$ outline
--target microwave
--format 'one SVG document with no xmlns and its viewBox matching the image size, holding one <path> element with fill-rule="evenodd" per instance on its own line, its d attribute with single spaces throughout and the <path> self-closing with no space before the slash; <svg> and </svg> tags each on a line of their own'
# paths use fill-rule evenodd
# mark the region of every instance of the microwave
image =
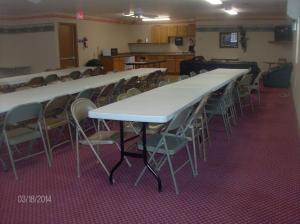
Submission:
<svg viewBox="0 0 300 224">
<path fill-rule="evenodd" d="M 107 49 L 102 49 L 102 55 L 105 56 L 114 56 L 118 54 L 118 49 L 116 48 L 105 48 Z"/>
</svg>

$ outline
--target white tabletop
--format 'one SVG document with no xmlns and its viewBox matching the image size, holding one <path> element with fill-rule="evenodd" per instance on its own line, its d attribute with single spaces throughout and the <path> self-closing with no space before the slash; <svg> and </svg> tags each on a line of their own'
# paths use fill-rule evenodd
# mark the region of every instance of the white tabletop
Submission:
<svg viewBox="0 0 300 224">
<path fill-rule="evenodd" d="M 158 70 L 165 71 L 165 68 L 141 68 L 139 69 L 129 70 L 121 72 L 111 73 L 105 75 L 101 75 L 65 82 L 29 89 L 14 92 L 0 95 L 0 113 L 6 112 L 16 106 L 27 103 L 38 102 L 44 102 L 54 98 L 55 97 L 64 95 L 69 94 L 74 94 L 86 89 L 100 87 L 108 84 L 117 82 L 123 78 L 128 79 L 134 76 L 144 76 L 150 73 Z"/>
<path fill-rule="evenodd" d="M 172 84 L 166 85 L 120 101 L 105 106 L 91 111 L 89 113 L 89 117 L 99 119 L 145 122 L 162 123 L 167 122 L 174 117 L 176 113 L 199 101 L 203 95 L 216 90 L 224 86 L 233 80 L 244 74 L 246 74 L 250 71 L 247 69 L 216 69 L 216 70 L 201 74 Z"/>
<path fill-rule="evenodd" d="M 67 75 L 73 71 L 77 71 L 84 72 L 86 69 L 91 68 L 96 68 L 94 67 L 87 67 L 83 66 L 81 67 L 77 67 L 59 70 L 48 71 L 44 72 L 30 74 L 15 76 L 10 77 L 0 78 L 0 85 L 10 85 L 23 83 L 27 82 L 31 79 L 35 77 L 39 77 L 40 76 L 45 77 L 51 74 L 55 74 L 59 76 L 60 77 L 66 75 Z"/>
</svg>

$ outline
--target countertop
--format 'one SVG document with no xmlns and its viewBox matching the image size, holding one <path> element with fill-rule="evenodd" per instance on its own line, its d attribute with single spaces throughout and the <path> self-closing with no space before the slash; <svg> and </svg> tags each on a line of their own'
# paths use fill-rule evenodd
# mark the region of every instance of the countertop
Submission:
<svg viewBox="0 0 300 224">
<path fill-rule="evenodd" d="M 120 53 L 116 55 L 112 56 L 113 57 L 119 57 L 136 56 L 150 55 L 165 56 L 182 56 L 187 56 L 189 55 L 194 56 L 194 53 L 186 52 L 128 52 L 126 53 Z"/>
</svg>

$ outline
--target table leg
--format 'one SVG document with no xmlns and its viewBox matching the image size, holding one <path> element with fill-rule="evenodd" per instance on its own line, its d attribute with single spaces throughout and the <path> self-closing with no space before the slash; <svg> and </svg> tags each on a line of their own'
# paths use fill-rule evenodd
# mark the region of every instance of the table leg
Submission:
<svg viewBox="0 0 300 224">
<path fill-rule="evenodd" d="M 146 143 L 147 139 L 146 134 L 146 129 L 147 123 L 143 123 L 142 126 L 142 136 L 143 146 L 143 150 L 142 154 L 140 154 L 129 152 L 125 152 L 124 147 L 125 149 L 124 142 L 125 144 L 124 135 L 124 127 L 123 121 L 120 121 L 120 141 L 121 155 L 120 159 L 117 164 L 113 167 L 110 173 L 109 180 L 112 185 L 113 183 L 113 175 L 117 168 L 120 166 L 124 159 L 124 156 L 128 156 L 138 158 L 143 158 L 144 164 L 153 175 L 156 179 L 158 184 L 158 191 L 161 192 L 162 190 L 161 180 L 160 178 L 153 169 L 148 162 L 147 157 L 147 150 Z"/>
<path fill-rule="evenodd" d="M 161 192 L 162 190 L 161 180 L 160 178 L 150 165 L 148 162 L 147 157 L 147 150 L 146 143 L 147 139 L 146 134 L 146 129 L 147 123 L 143 123 L 142 126 L 142 133 L 143 149 L 143 156 L 144 164 L 153 175 L 156 179 L 158 184 L 158 191 Z"/>
<path fill-rule="evenodd" d="M 120 121 L 120 140 L 121 156 L 119 162 L 114 166 L 110 173 L 109 180 L 112 185 L 113 183 L 113 174 L 118 167 L 120 166 L 124 159 L 125 154 L 124 149 L 124 132 L 123 121 Z"/>
</svg>

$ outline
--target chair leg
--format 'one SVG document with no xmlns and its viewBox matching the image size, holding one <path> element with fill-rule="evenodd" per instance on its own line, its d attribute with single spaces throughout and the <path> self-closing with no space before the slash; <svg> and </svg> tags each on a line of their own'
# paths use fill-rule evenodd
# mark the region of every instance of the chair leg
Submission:
<svg viewBox="0 0 300 224">
<path fill-rule="evenodd" d="M 251 91 L 249 94 L 249 101 L 251 108 L 252 112 L 254 112 L 254 106 L 251 95 Z"/>
<path fill-rule="evenodd" d="M 49 156 L 47 147 L 43 133 L 43 130 L 40 123 L 37 125 L 39 125 L 39 129 L 40 131 L 43 144 L 44 149 L 47 159 L 49 167 L 51 167 L 51 161 Z"/>
<path fill-rule="evenodd" d="M 76 144 L 75 142 L 76 146 L 76 163 L 77 173 L 77 177 L 80 178 L 80 156 L 79 152 L 80 154 L 79 149 L 79 135 L 77 127 L 76 129 Z"/>
<path fill-rule="evenodd" d="M 6 135 L 5 134 L 5 139 L 9 155 L 11 163 L 12 169 L 13 167 L 13 172 L 16 180 L 18 180 L 18 176 L 16 170 L 15 163 L 13 158 L 13 154 L 10 146 Z"/>
<path fill-rule="evenodd" d="M 204 113 L 204 117 L 205 121 L 204 119 L 206 134 L 209 146 L 211 146 L 210 133 L 209 135 L 208 121 L 206 112 Z"/>
<path fill-rule="evenodd" d="M 73 150 L 74 148 L 74 144 L 73 140 L 72 131 L 70 123 L 70 121 L 68 121 L 68 125 L 67 123 L 70 138 L 71 146 Z"/>
<path fill-rule="evenodd" d="M 202 118 L 201 120 L 201 131 L 202 141 L 201 145 L 203 157 L 203 160 L 206 161 L 206 149 L 205 134 L 205 128 L 204 123 Z M 201 150 L 200 147 L 199 149 Z"/>
<path fill-rule="evenodd" d="M 261 99 L 260 92 L 259 88 L 255 91 L 257 91 L 259 106 L 261 103 Z"/>
<path fill-rule="evenodd" d="M 196 176 L 198 175 L 197 158 L 196 142 L 196 139 L 194 127 L 193 126 L 191 130 L 192 132 L 192 138 L 193 150 L 194 164 L 194 168 L 192 165 L 193 175 Z M 190 154 L 188 149 L 187 148 L 188 154 Z"/>
<path fill-rule="evenodd" d="M 175 190 L 176 194 L 179 194 L 179 190 L 177 184 L 175 175 L 173 165 L 169 154 L 168 153 L 167 151 L 167 158 L 168 162 L 171 175 L 173 182 L 173 183 Z"/>
<path fill-rule="evenodd" d="M 193 176 L 197 176 L 198 175 L 198 171 L 194 169 L 196 168 L 194 167 L 192 158 L 189 148 L 188 144 L 186 144 L 186 148 L 190 164 L 192 170 Z M 197 157 L 196 158 L 197 160 Z M 197 164 L 197 161 L 196 162 Z"/>
<path fill-rule="evenodd" d="M 50 141 L 49 134 L 47 130 L 46 131 L 46 126 L 45 129 L 46 140 L 48 148 L 48 149 L 50 156 L 51 161 L 53 161 L 53 154 Z"/>
</svg>

